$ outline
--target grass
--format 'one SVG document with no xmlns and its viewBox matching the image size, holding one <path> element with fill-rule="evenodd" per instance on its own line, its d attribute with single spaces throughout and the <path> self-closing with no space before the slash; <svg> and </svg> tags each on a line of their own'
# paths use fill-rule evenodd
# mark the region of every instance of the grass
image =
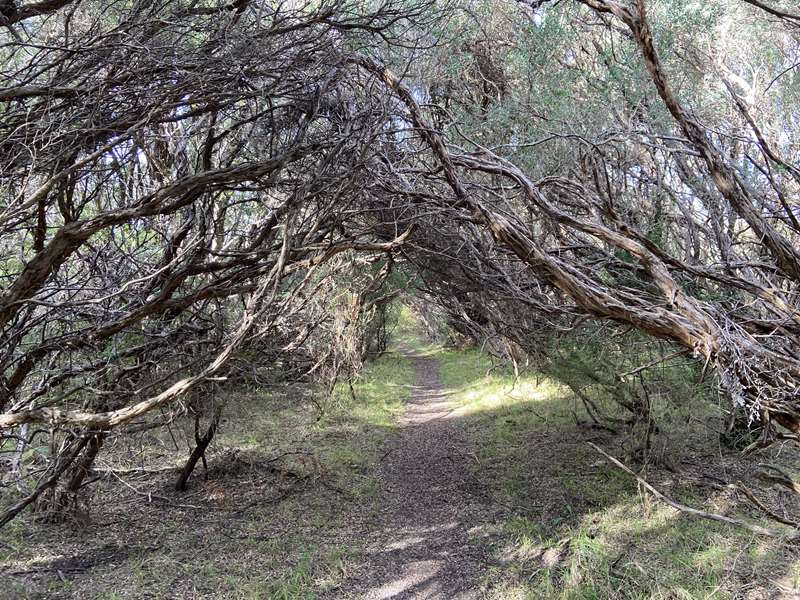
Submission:
<svg viewBox="0 0 800 600">
<path fill-rule="evenodd" d="M 0 547 L 2 598 L 96 598 L 115 599 L 184 597 L 301 600 L 336 594 L 343 582 L 357 575 L 364 549 L 351 520 L 371 520 L 380 508 L 381 484 L 376 474 L 381 448 L 415 382 L 414 360 L 392 351 L 370 365 L 354 383 L 354 395 L 346 384 L 337 387 L 332 398 L 322 399 L 318 390 L 302 387 L 236 390 L 228 399 L 224 420 L 209 454 L 208 480 L 196 472 L 185 495 L 171 490 L 175 472 L 125 471 L 125 486 L 112 476 L 98 482 L 92 501 L 92 521 L 62 528 L 38 524 L 27 516 L 4 529 Z M 483 576 L 492 600 L 572 599 L 753 599 L 793 596 L 800 585 L 800 563 L 793 547 L 709 521 L 691 519 L 641 494 L 634 480 L 606 462 L 584 442 L 591 440 L 626 461 L 637 441 L 621 427 L 616 436 L 594 426 L 582 406 L 565 387 L 534 372 L 516 378 L 476 350 L 454 351 L 420 339 L 414 315 L 402 308 L 395 338 L 398 347 L 438 358 L 442 383 L 449 391 L 456 418 L 471 442 L 475 478 L 505 512 L 493 524 L 472 528 L 472 543 L 484 545 L 491 562 Z M 783 446 L 749 459 L 721 450 L 708 431 L 717 415 L 711 407 L 665 401 L 655 407 L 661 429 L 653 446 L 674 472 L 654 463 L 646 468 L 647 480 L 681 501 L 711 511 L 759 518 L 730 483 L 744 479 L 764 501 L 798 519 L 795 499 L 751 484 L 752 465 L 772 461 L 797 474 L 797 451 Z M 117 468 L 180 466 L 193 431 L 188 421 L 171 432 L 149 433 L 140 446 L 110 441 L 99 466 Z M 605 414 L 613 414 L 614 406 L 598 401 Z"/>
<path fill-rule="evenodd" d="M 337 386 L 332 398 L 323 398 L 314 388 L 241 388 L 230 394 L 218 433 L 208 453 L 208 480 L 199 466 L 185 495 L 171 490 L 176 471 L 136 472 L 135 468 L 154 469 L 182 465 L 192 433 L 191 422 L 180 423 L 169 432 L 149 432 L 140 444 L 109 442 L 100 462 L 101 468 L 125 469 L 126 486 L 113 476 L 96 483 L 91 506 L 91 522 L 57 527 L 39 523 L 26 516 L 5 528 L 0 546 L 0 573 L 4 580 L 2 598 L 143 598 L 308 599 L 339 586 L 363 551 L 349 521 L 353 516 L 364 519 L 377 510 L 380 488 L 376 466 L 384 440 L 394 429 L 396 416 L 416 377 L 411 359 L 390 353 L 371 363 L 353 384 L 354 395 L 347 384 Z"/>
<path fill-rule="evenodd" d="M 516 378 L 507 370 L 494 366 L 489 358 L 475 350 L 463 352 L 440 350 L 442 383 L 449 389 L 478 455 L 475 474 L 497 500 L 513 508 L 507 522 L 497 524 L 490 547 L 497 565 L 487 577 L 493 580 L 493 599 L 505 599 L 684 598 L 720 599 L 781 597 L 800 587 L 796 552 L 776 540 L 759 538 L 746 531 L 705 520 L 693 519 L 639 493 L 636 481 L 603 460 L 583 440 L 605 445 L 612 453 L 625 459 L 626 434 L 615 436 L 593 427 L 589 417 L 567 388 L 534 373 Z M 671 404 L 660 407 L 656 418 L 665 425 L 657 443 L 664 442 L 672 463 L 687 466 L 676 473 L 651 465 L 646 476 L 664 490 L 684 502 L 715 512 L 733 513 L 750 511 L 744 500 L 730 485 L 709 489 L 695 484 L 708 473 L 734 478 L 751 463 L 737 455 L 723 455 L 706 427 L 688 427 L 680 411 L 711 418 L 708 408 Z M 798 465 L 795 450 L 784 449 L 786 463 Z M 615 407 L 606 405 L 602 407 L 611 415 Z"/>
</svg>

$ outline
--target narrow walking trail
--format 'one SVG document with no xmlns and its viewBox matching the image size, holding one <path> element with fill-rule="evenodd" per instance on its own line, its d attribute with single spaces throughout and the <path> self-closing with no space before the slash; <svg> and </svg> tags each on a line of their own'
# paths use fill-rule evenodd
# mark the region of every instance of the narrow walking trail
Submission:
<svg viewBox="0 0 800 600">
<path fill-rule="evenodd" d="M 486 562 L 480 544 L 470 541 L 470 531 L 494 517 L 497 509 L 483 504 L 471 480 L 468 463 L 473 460 L 468 443 L 439 378 L 439 364 L 435 356 L 414 356 L 417 379 L 413 394 L 400 421 L 400 432 L 387 444 L 380 468 L 383 488 L 379 514 L 366 532 L 367 546 L 363 564 L 349 584 L 340 589 L 340 597 L 372 600 L 395 599 L 451 599 L 466 600 L 482 597 L 481 576 L 485 572 Z"/>
</svg>

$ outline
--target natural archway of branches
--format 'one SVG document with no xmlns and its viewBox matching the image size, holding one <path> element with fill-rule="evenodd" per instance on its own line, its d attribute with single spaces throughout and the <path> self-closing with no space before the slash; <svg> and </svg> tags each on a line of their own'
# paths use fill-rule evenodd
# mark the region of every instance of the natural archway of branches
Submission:
<svg viewBox="0 0 800 600">
<path fill-rule="evenodd" d="M 0 129 L 0 433 L 14 473 L 27 446 L 47 437 L 51 458 L 0 520 L 0 526 L 34 503 L 58 508 L 69 505 L 108 436 L 132 435 L 187 414 L 196 417 L 196 448 L 179 483 L 182 487 L 210 441 L 222 410 L 215 391 L 243 380 L 267 382 L 316 379 L 329 387 L 352 378 L 366 359 L 384 349 L 386 307 L 401 292 L 440 308 L 453 330 L 514 362 L 542 357 L 543 339 L 584 328 L 608 327 L 613 334 L 633 330 L 670 344 L 662 356 L 686 352 L 707 378 L 716 378 L 733 414 L 761 430 L 760 446 L 800 433 L 800 168 L 796 161 L 800 87 L 800 18 L 790 2 L 721 0 L 689 6 L 671 0 L 528 2 L 351 1 L 298 2 L 151 0 L 19 2 L 2 2 Z"/>
</svg>

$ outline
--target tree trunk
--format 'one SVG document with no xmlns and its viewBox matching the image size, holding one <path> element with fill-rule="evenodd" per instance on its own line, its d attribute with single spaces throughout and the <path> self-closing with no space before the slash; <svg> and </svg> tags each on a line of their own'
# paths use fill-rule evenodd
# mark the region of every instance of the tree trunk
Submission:
<svg viewBox="0 0 800 600">
<path fill-rule="evenodd" d="M 67 494 L 76 494 L 79 490 L 94 462 L 103 444 L 106 433 L 101 431 L 94 434 L 90 437 L 88 444 L 80 459 L 74 468 L 71 476 L 65 488 Z"/>
<path fill-rule="evenodd" d="M 185 491 L 187 487 L 187 483 L 198 461 L 202 458 L 205 467 L 205 452 L 215 434 L 221 415 L 222 409 L 221 405 L 216 405 L 213 414 L 212 418 L 206 433 L 202 436 L 199 435 L 199 426 L 200 414 L 197 415 L 195 421 L 195 435 L 196 447 L 192 452 L 175 484 L 175 489 L 179 491 Z"/>
</svg>

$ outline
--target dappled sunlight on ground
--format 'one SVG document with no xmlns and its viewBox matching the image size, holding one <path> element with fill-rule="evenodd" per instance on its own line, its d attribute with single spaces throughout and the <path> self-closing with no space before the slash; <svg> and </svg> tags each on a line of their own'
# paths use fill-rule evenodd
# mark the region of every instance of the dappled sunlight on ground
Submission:
<svg viewBox="0 0 800 600">
<path fill-rule="evenodd" d="M 584 442 L 593 441 L 624 460 L 630 434 L 613 436 L 594 425 L 579 402 L 563 387 L 544 378 L 526 375 L 515 380 L 513 374 L 495 369 L 488 358 L 474 351 L 440 353 L 442 379 L 452 392 L 457 411 L 476 448 L 475 476 L 496 500 L 512 508 L 512 514 L 490 537 L 494 566 L 488 569 L 495 584 L 488 597 L 500 600 L 511 598 L 720 598 L 749 599 L 795 597 L 798 592 L 798 556 L 794 548 L 723 524 L 689 517 L 638 491 L 635 480 L 608 463 Z M 644 473 L 651 482 L 686 503 L 708 511 L 737 516 L 772 527 L 744 499 L 733 484 L 717 484 L 723 476 L 733 481 L 746 475 L 749 463 L 736 453 L 723 454 L 712 445 L 698 456 L 703 440 L 692 438 L 686 446 L 674 445 L 683 433 L 679 430 L 663 432 L 674 446 L 668 448 L 677 465 L 687 456 L 687 466 L 673 472 L 650 464 Z"/>
<path fill-rule="evenodd" d="M 476 599 L 480 596 L 483 554 L 480 548 L 471 544 L 469 531 L 474 524 L 492 518 L 482 501 L 469 493 L 471 482 L 467 466 L 469 451 L 460 425 L 451 419 L 454 406 L 451 393 L 440 385 L 438 363 L 435 357 L 419 353 L 410 346 L 403 351 L 415 364 L 417 381 L 399 419 L 400 429 L 389 441 L 380 463 L 382 490 L 380 509 L 374 521 L 361 532 L 367 541 L 363 562 L 338 594 L 329 597 L 366 600 L 434 598 L 439 599 L 451 598 Z"/>
<path fill-rule="evenodd" d="M 452 402 L 456 403 L 459 415 L 466 416 L 485 411 L 493 411 L 504 407 L 508 408 L 525 404 L 532 404 L 533 411 L 537 402 L 551 401 L 565 396 L 566 390 L 561 386 L 552 382 L 544 380 L 537 382 L 533 379 L 523 378 L 511 384 L 507 381 L 489 376 L 481 381 L 450 390 L 450 397 Z"/>
</svg>

